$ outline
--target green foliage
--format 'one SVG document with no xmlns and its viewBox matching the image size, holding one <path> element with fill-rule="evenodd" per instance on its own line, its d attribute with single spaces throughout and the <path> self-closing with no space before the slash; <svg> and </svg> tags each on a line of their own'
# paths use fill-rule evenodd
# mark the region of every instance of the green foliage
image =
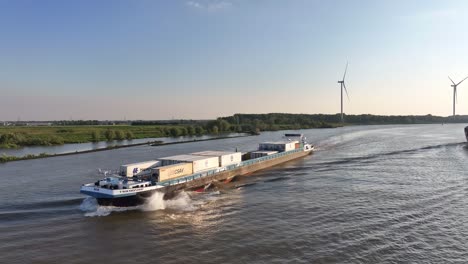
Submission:
<svg viewBox="0 0 468 264">
<path fill-rule="evenodd" d="M 48 144 L 55 145 L 60 145 L 64 144 L 64 141 L 62 137 L 53 135 L 51 136 L 49 136 L 47 140 L 48 142 Z"/>
<path fill-rule="evenodd" d="M 195 129 L 195 134 L 200 135 L 204 133 L 205 132 L 203 128 L 200 126 L 196 126 Z"/>
<path fill-rule="evenodd" d="M 0 126 L 0 148 L 16 148 L 24 146 L 39 145 L 47 146 L 68 143 L 79 143 L 104 140 L 102 139 L 112 140 L 118 137 L 123 139 L 154 138 L 170 136 L 191 135 L 201 135 L 207 133 L 215 133 L 238 132 L 255 133 L 256 131 L 319 128 L 329 128 L 341 126 L 340 114 L 327 115 L 321 114 L 297 114 L 271 113 L 269 114 L 238 114 L 209 121 L 184 120 L 152 121 L 133 122 L 132 125 L 125 124 L 115 125 L 99 125 L 105 123 L 94 120 L 62 121 L 53 122 L 54 126 Z M 468 123 L 468 116 L 443 117 L 430 115 L 418 116 L 382 116 L 366 114 L 362 115 L 345 115 L 344 119 L 347 124 L 371 125 L 376 124 L 413 124 L 442 123 Z M 117 135 L 121 131 L 124 136 Z"/>
<path fill-rule="evenodd" d="M 321 128 L 341 126 L 341 114 L 328 115 L 320 114 L 297 114 L 275 113 L 269 114 L 235 114 L 234 116 L 224 117 L 222 119 L 233 125 L 239 124 L 242 132 L 247 132 L 247 125 L 252 126 L 252 131 L 257 128 L 261 130 L 294 129 Z M 468 122 L 468 116 L 442 117 L 429 115 L 417 116 L 387 116 L 363 114 L 364 115 L 344 115 L 345 124 L 365 125 L 384 124 L 418 124 L 441 123 L 464 123 Z M 210 124 L 216 121 L 211 121 L 206 125 Z"/>
<path fill-rule="evenodd" d="M 111 141 L 115 139 L 116 135 L 114 131 L 115 130 L 108 129 L 107 131 L 106 129 L 104 136 L 105 134 L 105 138 L 108 140 L 106 141 Z"/>
<path fill-rule="evenodd" d="M 73 132 L 73 129 L 69 129 L 61 128 L 63 129 L 59 129 L 58 128 L 57 133 L 68 133 Z"/>
<path fill-rule="evenodd" d="M 99 132 L 100 131 L 94 130 L 93 130 L 91 134 L 91 140 L 92 142 L 96 142 L 100 141 L 101 136 Z"/>
<path fill-rule="evenodd" d="M 0 157 L 0 163 L 4 163 L 9 161 L 13 161 L 18 159 L 18 157 L 12 156 L 8 156 L 4 154 L 3 153 Z"/>
<path fill-rule="evenodd" d="M 224 132 L 229 131 L 231 125 L 225 120 L 224 120 L 220 118 L 218 118 L 217 121 L 217 127 L 218 127 L 220 131 Z"/>
<path fill-rule="evenodd" d="M 230 130 L 231 124 L 227 121 L 221 118 L 218 118 L 218 119 L 210 121 L 206 124 L 206 129 L 212 133 L 225 132 L 229 132 Z M 216 128 L 216 129 L 214 128 L 215 126 Z M 216 132 L 213 131 L 216 130 Z"/>
<path fill-rule="evenodd" d="M 0 157 L 0 163 L 3 163 L 11 161 L 20 160 L 25 160 L 29 159 L 42 158 L 51 156 L 53 156 L 45 153 L 41 153 L 37 155 L 29 154 L 26 155 L 21 157 L 14 156 L 10 156 L 3 154 Z"/>
<path fill-rule="evenodd" d="M 118 140 L 124 140 L 125 138 L 125 133 L 121 130 L 116 130 L 115 133 L 115 139 Z"/>
<path fill-rule="evenodd" d="M 188 126 L 187 129 L 187 134 L 190 135 L 194 135 L 195 133 L 195 128 L 192 126 Z"/>
<path fill-rule="evenodd" d="M 186 136 L 188 133 L 188 131 L 186 127 L 182 127 L 179 129 L 180 131 L 181 136 Z"/>
<path fill-rule="evenodd" d="M 54 135 L 36 136 L 27 135 L 22 133 L 9 133 L 0 135 L 0 146 L 8 148 L 15 148 L 20 146 L 24 146 L 43 145 L 43 146 L 58 145 L 64 144 L 64 141 L 62 137 Z"/>
<path fill-rule="evenodd" d="M 112 133 L 118 133 L 119 130 L 124 133 L 123 139 L 156 138 L 161 137 L 171 136 L 171 127 L 181 131 L 176 133 L 176 137 L 183 134 L 202 134 L 206 133 L 205 129 L 200 125 L 147 125 L 143 126 L 117 125 L 99 125 L 93 126 L 81 125 L 79 126 L 11 126 L 5 127 L 0 126 L 0 148 L 17 148 L 30 145 L 52 145 L 68 143 L 74 143 L 95 142 L 103 140 L 108 140 L 108 136 L 112 139 L 116 139 L 117 135 L 112 136 Z M 202 121 L 191 121 L 197 124 Z M 111 130 L 114 132 L 107 132 Z M 183 127 L 186 129 L 181 129 Z"/>
<path fill-rule="evenodd" d="M 134 138 L 134 133 L 133 135 L 132 131 L 127 131 L 126 134 L 126 139 L 130 140 Z"/>
<path fill-rule="evenodd" d="M 181 135 L 181 133 L 180 129 L 176 127 L 172 127 L 171 129 L 170 127 L 169 134 L 169 135 L 173 137 L 177 137 Z"/>
</svg>

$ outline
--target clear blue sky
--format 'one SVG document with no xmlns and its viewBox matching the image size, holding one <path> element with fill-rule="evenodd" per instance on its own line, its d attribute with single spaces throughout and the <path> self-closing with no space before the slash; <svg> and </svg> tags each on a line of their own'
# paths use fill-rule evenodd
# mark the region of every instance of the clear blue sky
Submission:
<svg viewBox="0 0 468 264">
<path fill-rule="evenodd" d="M 345 101 L 345 112 L 349 114 L 418 114 L 451 115 L 452 93 L 447 74 L 458 81 L 468 74 L 468 2 L 431 0 L 409 1 L 257 0 L 173 0 L 169 1 L 137 0 L 88 0 L 72 1 L 0 0 L 0 120 L 113 119 L 130 119 L 211 118 L 239 113 L 264 113 L 273 112 L 334 114 L 340 111 L 339 84 L 347 59 L 349 63 L 347 83 L 351 101 Z M 468 81 L 459 87 L 457 113 L 468 114 Z"/>
</svg>

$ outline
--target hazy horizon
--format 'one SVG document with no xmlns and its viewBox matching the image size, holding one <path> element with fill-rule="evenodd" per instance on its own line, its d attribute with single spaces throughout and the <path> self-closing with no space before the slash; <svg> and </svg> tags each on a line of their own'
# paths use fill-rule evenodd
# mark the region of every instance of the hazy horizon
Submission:
<svg viewBox="0 0 468 264">
<path fill-rule="evenodd" d="M 240 113 L 272 113 L 335 114 L 340 111 L 340 88 L 337 82 L 342 77 L 345 65 L 349 61 L 347 85 L 351 101 L 345 100 L 344 110 L 348 114 L 400 115 L 426 115 L 449 116 L 452 112 L 452 90 L 448 74 L 456 83 L 468 75 L 468 66 L 461 58 L 468 58 L 468 37 L 463 34 L 468 20 L 463 14 L 468 10 L 468 1 L 361 1 L 357 4 L 349 1 L 250 1 L 242 0 L 146 1 L 0 1 L 0 89 L 0 120 L 101 120 L 124 120 L 210 119 Z M 458 87 L 457 115 L 468 115 L 468 81 Z"/>
</svg>

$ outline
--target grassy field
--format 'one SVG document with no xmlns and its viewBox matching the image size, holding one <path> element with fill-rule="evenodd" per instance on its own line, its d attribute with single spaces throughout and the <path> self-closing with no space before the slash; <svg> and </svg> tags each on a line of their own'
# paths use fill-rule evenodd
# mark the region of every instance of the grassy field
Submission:
<svg viewBox="0 0 468 264">
<path fill-rule="evenodd" d="M 69 143 L 79 143 L 108 140 L 112 140 L 135 139 L 142 138 L 174 136 L 201 134 L 205 133 L 204 129 L 194 127 L 170 125 L 152 126 L 108 125 L 110 126 L 22 126 L 0 127 L 0 148 L 11 148 L 30 145 L 57 145 Z"/>
</svg>

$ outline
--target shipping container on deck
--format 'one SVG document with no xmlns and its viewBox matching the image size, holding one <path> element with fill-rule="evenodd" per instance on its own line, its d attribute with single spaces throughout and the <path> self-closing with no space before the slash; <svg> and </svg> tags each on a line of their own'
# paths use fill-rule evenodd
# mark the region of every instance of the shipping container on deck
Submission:
<svg viewBox="0 0 468 264">
<path fill-rule="evenodd" d="M 295 144 L 300 142 L 296 141 L 280 141 L 278 142 L 268 142 L 260 143 L 259 146 L 259 150 L 263 150 L 267 151 L 269 150 L 283 152 L 293 150 L 295 149 Z"/>
<path fill-rule="evenodd" d="M 178 155 L 176 156 L 175 156 L 160 158 L 157 160 L 161 161 L 162 166 L 164 166 L 181 163 L 192 163 L 193 167 L 193 173 L 195 173 L 206 170 L 217 168 L 219 167 L 219 161 L 218 157 L 211 157 L 192 155 Z"/>
<path fill-rule="evenodd" d="M 299 149 L 300 147 L 300 143 L 295 143 L 295 149 Z"/>
<path fill-rule="evenodd" d="M 188 175 L 192 174 L 193 172 L 193 164 L 191 163 L 177 163 L 179 164 L 175 164 L 164 166 L 158 167 L 151 169 L 151 174 L 152 176 L 156 176 L 158 177 L 158 181 L 163 181 Z"/>
<path fill-rule="evenodd" d="M 202 152 L 191 153 L 191 155 L 204 156 L 214 157 L 218 157 L 219 161 L 219 166 L 222 167 L 238 163 L 242 161 L 242 154 L 241 152 L 237 152 L 217 151 L 200 151 Z"/>
<path fill-rule="evenodd" d="M 148 170 L 154 167 L 160 166 L 160 162 L 156 160 L 149 160 L 151 161 L 147 161 L 136 163 L 122 165 L 120 166 L 119 175 L 123 176 L 132 177 L 135 175 L 143 173 L 142 172 L 142 171 Z"/>
<path fill-rule="evenodd" d="M 250 153 L 250 158 L 253 159 L 262 157 L 267 156 L 278 153 L 278 151 L 255 151 Z"/>
</svg>

